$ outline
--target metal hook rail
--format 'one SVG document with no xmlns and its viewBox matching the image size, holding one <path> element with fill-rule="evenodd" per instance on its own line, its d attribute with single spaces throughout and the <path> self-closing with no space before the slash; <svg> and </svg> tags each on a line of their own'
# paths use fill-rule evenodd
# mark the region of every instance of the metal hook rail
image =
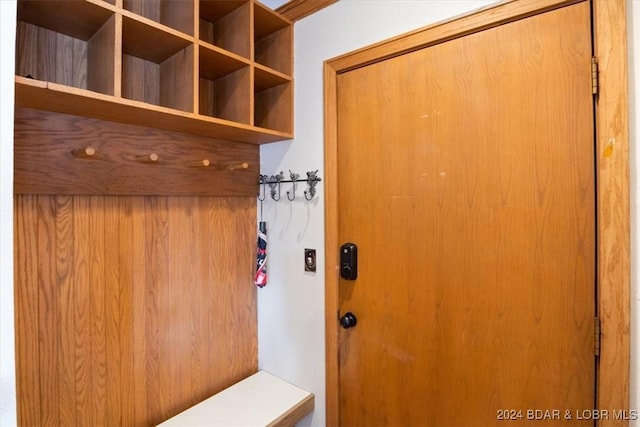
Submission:
<svg viewBox="0 0 640 427">
<path fill-rule="evenodd" d="M 318 175 L 318 170 L 306 172 L 307 179 L 299 178 L 300 175 L 289 170 L 290 175 L 290 179 L 286 180 L 284 178 L 284 174 L 282 171 L 276 175 L 260 175 L 259 183 L 260 189 L 258 195 L 258 200 L 262 202 L 266 199 L 266 186 L 268 185 L 270 189 L 270 196 L 275 201 L 279 201 L 281 197 L 281 183 L 292 183 L 292 189 L 287 191 L 287 199 L 291 201 L 295 200 L 296 196 L 296 183 L 301 182 L 306 182 L 308 188 L 304 192 L 304 198 L 309 201 L 315 197 L 317 184 L 322 180 Z"/>
</svg>

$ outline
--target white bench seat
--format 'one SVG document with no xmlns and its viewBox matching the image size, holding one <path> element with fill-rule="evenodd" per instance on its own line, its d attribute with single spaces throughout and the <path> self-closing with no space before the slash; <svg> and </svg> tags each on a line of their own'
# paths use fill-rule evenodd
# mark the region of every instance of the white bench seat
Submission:
<svg viewBox="0 0 640 427">
<path fill-rule="evenodd" d="M 252 427 L 290 427 L 312 412 L 314 405 L 314 395 L 291 384 L 265 371 L 260 371 L 255 374 L 243 380 L 160 424 L 161 427 L 183 426 L 210 426 L 229 427 L 233 426 Z"/>
</svg>

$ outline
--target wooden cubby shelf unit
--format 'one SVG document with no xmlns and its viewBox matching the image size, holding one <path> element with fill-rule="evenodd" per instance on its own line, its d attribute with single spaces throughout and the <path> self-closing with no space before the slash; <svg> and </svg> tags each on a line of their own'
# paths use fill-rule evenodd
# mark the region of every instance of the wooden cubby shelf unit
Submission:
<svg viewBox="0 0 640 427">
<path fill-rule="evenodd" d="M 16 106 L 32 108 L 255 144 L 273 142 L 293 138 L 292 23 L 255 0 L 74 0 L 67 1 L 19 0 L 16 51 Z"/>
<path fill-rule="evenodd" d="M 153 21 L 181 32 L 190 35 L 194 35 L 194 8 L 192 3 L 187 0 L 182 0 L 178 1 L 174 0 L 123 0 L 124 5 L 124 9 Z"/>
<path fill-rule="evenodd" d="M 251 4 L 244 0 L 220 0 L 216 1 L 208 0 L 201 0 L 199 3 L 199 39 L 251 60 Z"/>
<path fill-rule="evenodd" d="M 282 18 L 274 12 L 261 4 L 256 2 L 254 12 L 254 47 L 255 51 L 254 55 L 255 62 L 287 75 L 292 74 L 292 62 L 290 59 L 292 56 L 292 32 L 293 28 Z"/>
<path fill-rule="evenodd" d="M 199 113 L 205 115 L 247 124 L 251 124 L 251 113 L 250 104 L 247 100 L 251 97 L 251 75 L 249 61 L 239 57 L 232 57 L 224 54 L 215 46 L 202 43 L 199 48 Z"/>
<path fill-rule="evenodd" d="M 16 30 L 16 75 L 106 94 L 114 95 L 114 82 L 116 58 L 115 47 L 116 20 L 114 10 L 88 2 L 63 1 L 57 2 L 34 1 L 23 1 L 18 3 L 18 11 L 19 19 Z"/>
<path fill-rule="evenodd" d="M 164 30 L 153 25 L 153 21 L 146 23 L 128 16 L 123 16 L 122 33 L 122 96 L 131 99 L 184 111 L 193 112 L 193 65 L 194 57 L 192 41 L 176 32 Z"/>
</svg>

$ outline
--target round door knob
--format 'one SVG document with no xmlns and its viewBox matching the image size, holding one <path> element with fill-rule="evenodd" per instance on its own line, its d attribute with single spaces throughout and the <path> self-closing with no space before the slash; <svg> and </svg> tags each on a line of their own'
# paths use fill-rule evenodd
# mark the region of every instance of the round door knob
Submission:
<svg viewBox="0 0 640 427">
<path fill-rule="evenodd" d="M 340 318 L 340 325 L 345 329 L 351 328 L 356 326 L 357 322 L 357 318 L 356 317 L 353 313 L 349 312 L 348 312 Z"/>
</svg>

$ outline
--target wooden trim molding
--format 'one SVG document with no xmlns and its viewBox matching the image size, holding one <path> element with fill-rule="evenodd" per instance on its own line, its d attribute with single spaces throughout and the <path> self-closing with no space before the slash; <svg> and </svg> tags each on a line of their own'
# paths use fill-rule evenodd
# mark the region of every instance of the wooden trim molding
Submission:
<svg viewBox="0 0 640 427">
<path fill-rule="evenodd" d="M 338 1 L 339 0 L 291 0 L 275 10 L 293 22 L 299 20 L 316 12 Z"/>
<path fill-rule="evenodd" d="M 593 4 L 594 36 L 594 51 L 599 64 L 599 93 L 596 105 L 596 152 L 598 239 L 598 310 L 601 321 L 601 350 L 598 368 L 597 407 L 617 409 L 629 408 L 630 306 L 630 203 L 629 144 L 628 77 L 626 26 L 626 1 L 595 0 Z M 599 425 L 626 425 L 629 423 L 603 422 Z"/>
<path fill-rule="evenodd" d="M 424 27 L 380 42 L 326 61 L 340 74 L 364 66 L 461 37 L 544 12 L 580 2 L 585 0 L 510 0 L 505 2 L 479 9 L 477 11 Z"/>
<path fill-rule="evenodd" d="M 324 169 L 325 177 L 325 283 L 325 330 L 326 340 L 325 344 L 326 360 L 326 418 L 327 426 L 339 426 L 339 325 L 339 261 L 337 257 L 339 245 L 338 199 L 337 108 L 337 69 L 325 62 L 324 67 L 324 131 L 325 145 L 324 149 L 325 163 Z"/>
<path fill-rule="evenodd" d="M 613 410 L 629 409 L 630 301 L 630 207 L 628 102 L 627 75 L 626 10 L 624 0 L 593 0 L 595 53 L 599 62 L 600 92 L 596 107 L 597 203 L 598 222 L 597 226 L 598 310 L 601 321 L 601 349 L 597 377 L 597 408 Z M 510 0 L 450 20 L 425 27 L 326 61 L 324 65 L 325 163 L 325 276 L 326 366 L 327 426 L 339 426 L 339 344 L 338 317 L 339 303 L 338 280 L 338 203 L 337 170 L 338 143 L 337 138 L 337 75 L 357 68 L 543 12 L 576 3 L 581 0 Z M 628 426 L 628 420 L 598 420 L 598 426 Z"/>
</svg>

